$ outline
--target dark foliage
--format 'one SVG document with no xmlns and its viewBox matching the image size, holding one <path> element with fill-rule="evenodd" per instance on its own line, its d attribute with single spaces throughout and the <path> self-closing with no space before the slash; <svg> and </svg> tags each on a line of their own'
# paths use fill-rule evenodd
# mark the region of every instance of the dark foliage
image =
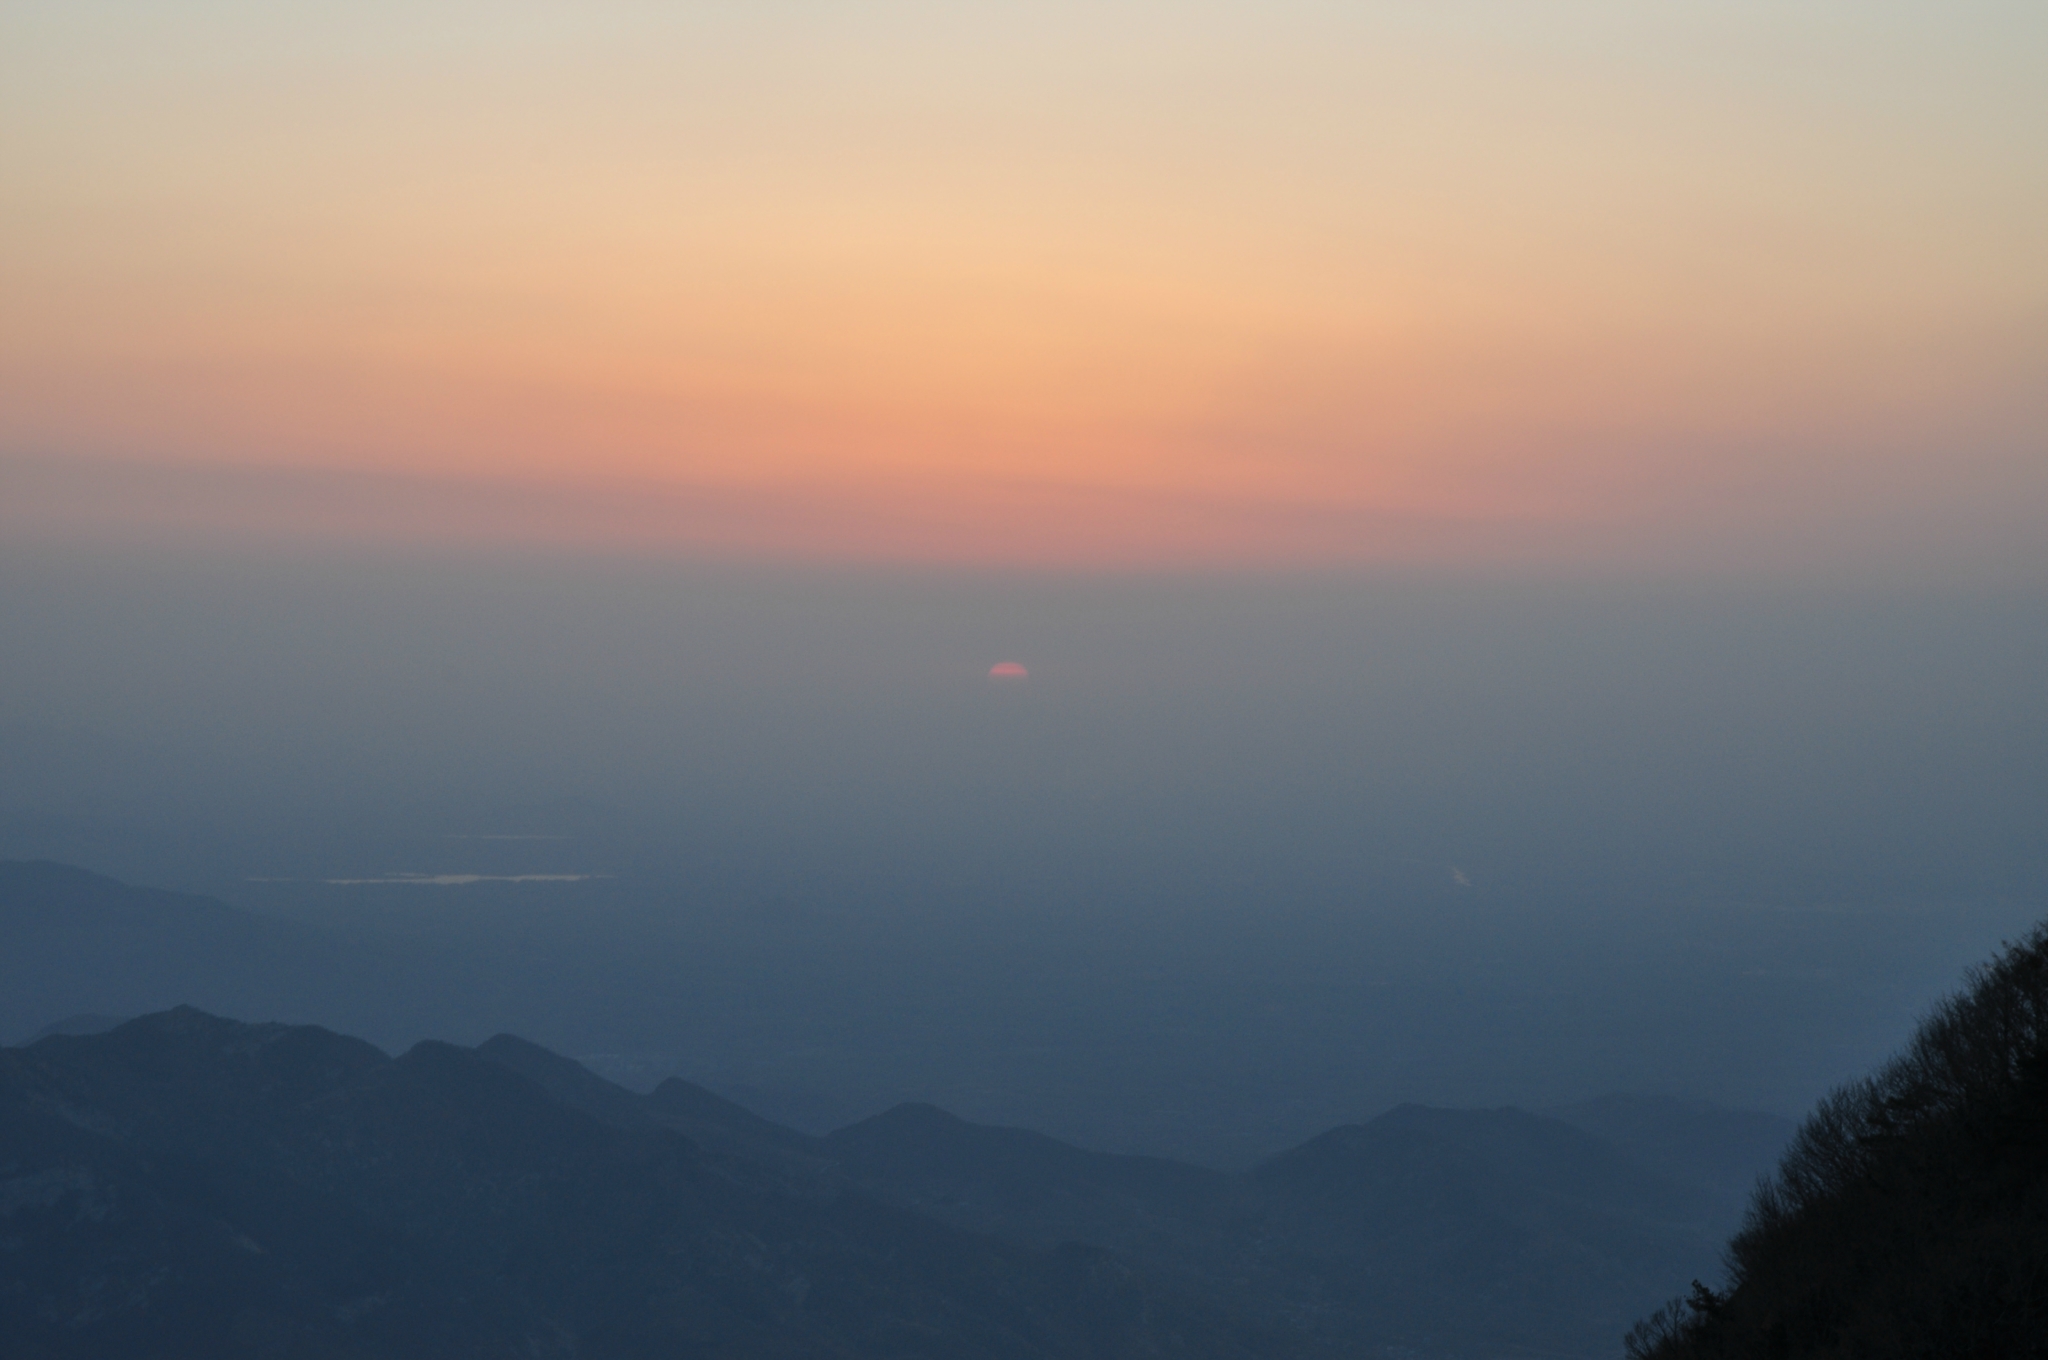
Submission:
<svg viewBox="0 0 2048 1360">
<path fill-rule="evenodd" d="M 1733 1287 L 1725 1298 L 1708 1294 L 1663 1310 L 1630 1335 L 1630 1355 L 1665 1360 L 1747 1357 L 2003 1357 L 2048 1355 L 2048 925 L 1969 974 L 1965 991 L 1939 1005 L 1905 1051 L 1873 1076 L 1840 1089 L 1822 1102 L 1798 1133 L 1777 1174 L 1759 1187 L 1746 1224 L 1728 1249 Z"/>
</svg>

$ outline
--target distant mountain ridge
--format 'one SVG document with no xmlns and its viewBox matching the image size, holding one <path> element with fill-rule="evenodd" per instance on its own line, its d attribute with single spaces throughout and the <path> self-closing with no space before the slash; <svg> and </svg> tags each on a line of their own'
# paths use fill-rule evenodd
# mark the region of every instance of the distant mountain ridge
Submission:
<svg viewBox="0 0 2048 1360">
<path fill-rule="evenodd" d="M 1323 1135 L 1241 1177 L 1158 1159 L 1093 1153 L 1026 1131 L 975 1125 L 928 1106 L 904 1106 L 819 1139 L 785 1129 L 680 1080 L 641 1096 L 511 1035 L 469 1049 L 425 1042 L 399 1058 L 312 1026 L 244 1025 L 181 1007 L 87 1036 L 57 1035 L 0 1055 L 0 1224 L 22 1250 L 0 1255 L 0 1294 L 33 1306 L 5 1323 L 67 1357 L 157 1334 L 183 1336 L 187 1354 L 249 1354 L 234 1329 L 388 1356 L 456 1352 L 457 1333 L 427 1316 L 461 1317 L 475 1355 L 505 1354 L 546 1334 L 574 1338 L 563 1354 L 631 1354 L 584 1283 L 616 1276 L 695 1298 L 691 1323 L 746 1353 L 882 1354 L 874 1327 L 938 1328 L 924 1354 L 1143 1354 L 1167 1332 L 1184 1354 L 1353 1354 L 1360 1345 L 1405 1345 L 1423 1355 L 1476 1355 L 1515 1344 L 1592 1357 L 1612 1346 L 1616 1321 L 1696 1265 L 1702 1195 L 1652 1174 L 1589 1133 L 1524 1112 L 1403 1109 Z M 1040 1297 L 1030 1291 L 1082 1266 L 1109 1296 Z M 128 1291 L 111 1311 L 65 1293 L 70 1271 Z M 766 1308 L 776 1289 L 838 1299 L 845 1315 Z M 718 1264 L 740 1239 L 779 1243 L 762 1262 L 735 1275 Z M 684 1334 L 628 1309 L 633 1332 L 684 1347 Z M 880 1262 L 951 1261 L 936 1278 Z M 633 1206 L 651 1192 L 667 1217 L 650 1226 Z"/>
<path fill-rule="evenodd" d="M 209 898 L 122 885 L 74 867 L 41 861 L 0 863 L 0 932 L 10 943 L 0 954 L 0 1033 L 15 1036 L 49 1023 L 54 1015 L 139 1013 L 225 992 L 272 958 L 282 941 L 246 915 Z"/>
<path fill-rule="evenodd" d="M 249 914 L 210 897 L 128 885 L 72 866 L 43 861 L 0 861 L 0 963 L 0 1037 L 35 1035 L 55 1017 L 139 1015 L 187 1003 L 222 1013 L 308 1019 L 314 1016 L 367 1019 L 374 1008 L 408 1015 L 431 990 L 417 963 L 376 946 Z"/>
<path fill-rule="evenodd" d="M 981 1284 L 1012 1289 L 1050 1258 L 1118 1273 L 1172 1316 L 1188 1302 L 1191 1333 L 1333 1355 L 1393 1344 L 1423 1355 L 1477 1356 L 1520 1345 L 1562 1355 L 1606 1355 L 1630 1319 L 1695 1276 L 1712 1279 L 1737 1206 L 1727 1183 L 1753 1179 L 1728 1165 L 1774 1154 L 1772 1120 L 1657 1098 L 1617 1096 L 1550 1113 L 1399 1108 L 1366 1123 L 1335 1128 L 1239 1176 L 1160 1158 L 1095 1153 L 1031 1131 L 974 1124 L 929 1105 L 901 1105 L 818 1138 L 780 1125 L 698 1085 L 671 1078 L 646 1095 L 626 1089 L 543 1047 L 503 1033 L 470 1050 L 430 1043 L 393 1060 L 369 1045 L 308 1027 L 248 1026 L 178 1010 L 96 1033 L 45 1038 L 17 1054 L 66 1090 L 59 1103 L 127 1133 L 70 1168 L 97 1185 L 117 1162 L 152 1187 L 139 1198 L 222 1220 L 221 1212 L 120 1160 L 165 1155 L 216 1166 L 202 1180 L 234 1179 L 276 1152 L 226 1135 L 170 1139 L 181 1118 L 198 1130 L 221 1111 L 239 1111 L 247 1128 L 275 1126 L 306 1100 L 360 1102 L 356 1080 L 381 1088 L 410 1073 L 409 1117 L 464 1121 L 470 1102 L 537 1102 L 622 1138 L 683 1140 L 692 1171 L 746 1191 L 732 1218 L 775 1223 L 863 1204 L 904 1233 L 926 1223 L 998 1252 Z M 1 865 L 0 922 L 81 909 L 146 939 L 198 922 L 202 944 L 225 921 L 244 962 L 307 943 L 202 899 L 144 893 L 62 866 Z M 215 1059 L 136 1068 L 102 1091 L 92 1055 L 184 1029 L 216 1035 Z M 301 1060 L 323 1073 L 302 1100 L 273 1080 Z M 260 1077 L 229 1054 L 270 1051 L 278 1062 L 253 1093 L 235 1084 Z M 174 989 L 180 945 L 172 939 L 149 986 Z M 100 1014 L 45 1027 L 95 1032 L 114 1022 Z M 14 1124 L 0 1126 L 0 1184 L 9 1173 Z M 544 1158 L 517 1176 L 560 1175 L 560 1163 Z M 33 1175 L 32 1197 L 71 1194 Z M 339 987 L 361 959 L 328 963 Z M 507 1326 L 540 1325 L 515 1309 Z M 185 1114 L 152 1123 L 156 1106 Z M 557 1320 L 579 1337 L 587 1323 Z"/>
<path fill-rule="evenodd" d="M 0 1326 L 14 1353 L 35 1356 L 930 1356 L 1290 1355 L 1301 1347 L 1154 1286 L 1111 1256 L 1079 1247 L 1048 1253 L 1015 1248 L 845 1193 L 799 1197 L 737 1158 L 714 1161 L 682 1134 L 597 1120 L 479 1052 L 428 1042 L 393 1060 L 367 1044 L 309 1026 L 243 1025 L 181 1007 L 87 1037 L 58 1036 L 0 1054 Z"/>
<path fill-rule="evenodd" d="M 1384 1319 L 1400 1318 L 1408 1335 L 1504 1344 L 1519 1342 L 1565 1353 L 1600 1355 L 1614 1348 L 1623 1299 L 1640 1296 L 1657 1281 L 1713 1274 L 1722 1208 L 1710 1195 L 1659 1177 L 1586 1131 L 1517 1109 L 1454 1111 L 1408 1105 L 1361 1125 L 1339 1127 L 1263 1164 L 1252 1174 L 1274 1204 L 1268 1219 L 1271 1269 L 1321 1282 L 1309 1299 Z"/>
<path fill-rule="evenodd" d="M 1704 1188 L 1725 1199 L 1746 1200 L 1764 1169 L 1773 1168 L 1798 1129 L 1795 1120 L 1764 1112 L 1728 1110 L 1701 1102 L 1667 1096 L 1620 1093 L 1542 1111 L 1547 1116 L 1596 1134 L 1657 1173 Z"/>
<path fill-rule="evenodd" d="M 41 1039 L 55 1035 L 79 1036 L 102 1033 L 124 1023 L 129 1017 L 81 1013 L 50 1022 L 33 1033 L 20 1045 L 25 1047 Z"/>
</svg>

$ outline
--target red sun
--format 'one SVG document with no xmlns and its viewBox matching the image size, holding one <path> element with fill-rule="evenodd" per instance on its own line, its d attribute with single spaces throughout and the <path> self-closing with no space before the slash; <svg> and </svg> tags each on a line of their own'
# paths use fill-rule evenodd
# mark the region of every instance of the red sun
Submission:
<svg viewBox="0 0 2048 1360">
<path fill-rule="evenodd" d="M 1026 668 L 1020 663 L 1005 661 L 991 667 L 987 675 L 993 680 L 1025 680 L 1029 674 Z"/>
</svg>

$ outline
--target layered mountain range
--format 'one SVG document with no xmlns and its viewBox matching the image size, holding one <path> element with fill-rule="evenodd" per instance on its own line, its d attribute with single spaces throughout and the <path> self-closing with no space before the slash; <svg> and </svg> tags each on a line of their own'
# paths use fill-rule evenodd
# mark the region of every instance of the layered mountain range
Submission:
<svg viewBox="0 0 2048 1360">
<path fill-rule="evenodd" d="M 1030 1132 L 974 1125 L 927 1106 L 904 1106 L 819 1139 L 784 1128 L 678 1079 L 642 1095 L 605 1081 L 569 1059 L 507 1035 L 472 1049 L 424 1042 L 398 1058 L 314 1026 L 250 1025 L 179 1007 L 89 1035 L 57 1034 L 0 1054 L 0 1326 L 25 1355 L 1152 1355 L 1312 1355 L 1394 1345 L 1429 1354 L 1505 1354 L 1522 1345 L 1593 1355 L 1611 1347 L 1630 1311 L 1712 1261 L 1717 1204 L 1709 1194 L 1660 1177 L 1590 1133 L 1522 1111 L 1396 1110 L 1366 1125 L 1339 1128 L 1242 1176 L 1151 1158 L 1094 1154 Z"/>
<path fill-rule="evenodd" d="M 1776 1157 L 1784 1122 L 1653 1097 L 1614 1097 L 1557 1111 L 1401 1109 L 1327 1132 L 1240 1174 L 1150 1157 L 1095 1153 L 1031 1131 L 974 1124 L 929 1105 L 905 1104 L 820 1137 L 785 1127 L 680 1078 L 641 1093 L 607 1081 L 574 1060 L 507 1034 L 471 1048 L 426 1041 L 397 1056 L 315 1025 L 245 1024 L 181 1005 L 125 1022 L 80 1015 L 0 1057 L 0 1334 L 27 1356 L 969 1356 L 1612 1355 L 1630 1321 L 1695 1278 L 1714 1279 L 1745 1188 Z M 68 893 L 119 965 L 174 987 L 180 911 L 276 945 L 264 924 L 217 916 L 197 898 L 121 899 L 89 876 L 47 865 L 35 872 Z"/>
</svg>

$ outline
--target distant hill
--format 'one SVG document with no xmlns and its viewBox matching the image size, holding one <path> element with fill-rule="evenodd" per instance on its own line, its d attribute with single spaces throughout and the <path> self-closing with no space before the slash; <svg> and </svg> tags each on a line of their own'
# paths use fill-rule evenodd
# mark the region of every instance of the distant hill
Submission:
<svg viewBox="0 0 2048 1360">
<path fill-rule="evenodd" d="M 237 1016 L 297 1020 L 320 1018 L 384 1040 L 392 1033 L 433 1032 L 419 1008 L 437 994 L 427 958 L 418 950 L 402 953 L 249 914 L 212 898 L 135 886 L 70 866 L 40 861 L 0 861 L 0 1013 L 0 1036 L 38 1035 L 56 1017 L 136 1015 L 187 1004 Z"/>
<path fill-rule="evenodd" d="M 1517 1109 L 1460 1111 L 1404 1106 L 1366 1124 L 1335 1129 L 1262 1165 L 1253 1174 L 1271 1205 L 1261 1225 L 1266 1270 L 1283 1277 L 1319 1281 L 1308 1301 L 1414 1338 L 1471 1347 L 1518 1344 L 1579 1356 L 1609 1354 L 1643 1298 L 1667 1282 L 1715 1271 L 1717 1203 L 1710 1195 L 1656 1175 L 1611 1145 L 1579 1129 Z"/>
<path fill-rule="evenodd" d="M 1092 1153 L 1028 1131 L 974 1125 L 929 1106 L 905 1105 L 823 1139 L 840 1172 L 878 1199 L 1027 1243 L 1075 1239 L 1113 1248 L 1168 1278 L 1268 1325 L 1290 1325 L 1336 1355 L 1392 1346 L 1432 1355 L 1485 1355 L 1521 1347 L 1558 1355 L 1608 1356 L 1641 1308 L 1682 1281 L 1713 1273 L 1728 1203 L 1694 1185 L 1664 1177 L 1584 1130 L 1520 1110 L 1455 1111 L 1406 1106 L 1364 1125 L 1338 1127 L 1240 1177 L 1157 1159 Z"/>
<path fill-rule="evenodd" d="M 128 1018 L 87 1013 L 83 1013 L 62 1018 L 45 1025 L 23 1041 L 24 1046 L 53 1035 L 87 1035 L 101 1033 L 116 1027 Z"/>
<path fill-rule="evenodd" d="M 736 1159 L 714 1160 L 682 1134 L 595 1118 L 480 1052 L 427 1042 L 394 1060 L 367 1044 L 312 1027 L 237 1024 L 182 1007 L 88 1037 L 58 1036 L 0 1054 L 0 1222 L 0 1329 L 11 1355 L 46 1357 L 808 1357 L 1285 1357 L 1301 1347 L 1155 1286 L 1113 1256 L 1083 1247 L 1031 1252 L 846 1193 L 797 1195 Z"/>
<path fill-rule="evenodd" d="M 1203 1278 L 1206 1288 L 1226 1273 L 1235 1246 L 1224 1230 L 1232 1218 L 1256 1213 L 1256 1195 L 1244 1178 L 1159 1158 L 1105 1154 L 1084 1150 L 1035 1132 L 970 1123 L 929 1105 L 906 1104 L 832 1134 L 822 1142 L 839 1170 L 871 1195 L 963 1226 L 1042 1246 L 1075 1240 L 1117 1249 L 1143 1261 Z"/>
<path fill-rule="evenodd" d="M 1746 1202 L 1761 1175 L 1773 1168 L 1798 1129 L 1794 1120 L 1766 1112 L 1728 1110 L 1703 1102 L 1656 1095 L 1614 1094 L 1581 1103 L 1544 1110 L 1546 1115 L 1599 1136 L 1650 1169 L 1678 1181 L 1702 1187 L 1733 1206 Z"/>
<path fill-rule="evenodd" d="M 1743 1229 L 1731 1243 L 1732 1287 L 1725 1296 L 1700 1290 L 1644 1319 L 1628 1341 L 1630 1355 L 1658 1360 L 1704 1360 L 1743 1356 L 1801 1357 L 2048 1356 L 2048 925 L 1969 974 L 1967 990 L 1936 1008 L 1904 1053 L 1871 1077 L 1834 1092 L 1801 1126 L 1776 1175 L 1758 1191 Z"/>
<path fill-rule="evenodd" d="M 135 1014 L 191 1001 L 216 1006 L 245 998 L 252 980 L 281 964 L 291 945 L 252 919 L 212 899 L 124 885 L 78 869 L 53 863 L 0 861 L 0 934 L 9 944 L 0 954 L 0 1034 L 23 1035 L 63 1014 Z"/>
</svg>

